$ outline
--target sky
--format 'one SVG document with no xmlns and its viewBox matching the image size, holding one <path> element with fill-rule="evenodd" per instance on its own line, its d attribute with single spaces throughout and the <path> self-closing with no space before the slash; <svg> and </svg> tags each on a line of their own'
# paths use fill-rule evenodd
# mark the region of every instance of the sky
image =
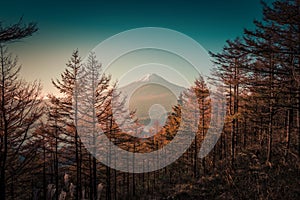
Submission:
<svg viewBox="0 0 300 200">
<path fill-rule="evenodd" d="M 121 32 L 131 29 L 143 27 L 160 27 L 174 30 L 182 33 L 193 39 L 203 46 L 206 51 L 218 52 L 222 50 L 226 40 L 235 38 L 242 35 L 244 28 L 253 28 L 253 19 L 262 19 L 262 8 L 259 0 L 223 0 L 173 1 L 169 0 L 163 1 L 94 1 L 90 0 L 84 1 L 60 1 L 56 0 L 46 1 L 35 0 L 19 1 L 12 0 L 0 2 L 0 20 L 3 26 L 14 23 L 23 15 L 24 22 L 37 22 L 39 31 L 31 37 L 8 45 L 10 51 L 18 56 L 19 62 L 22 66 L 21 75 L 26 81 L 41 80 L 43 87 L 43 95 L 50 93 L 57 94 L 57 90 L 51 85 L 51 79 L 59 78 L 61 73 L 64 71 L 67 62 L 74 50 L 78 49 L 83 58 L 100 43 L 110 37 Z"/>
</svg>

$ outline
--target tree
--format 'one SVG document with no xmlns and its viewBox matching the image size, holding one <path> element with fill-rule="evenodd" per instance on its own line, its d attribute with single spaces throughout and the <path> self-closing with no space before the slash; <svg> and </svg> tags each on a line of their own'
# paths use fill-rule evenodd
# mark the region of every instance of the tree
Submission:
<svg viewBox="0 0 300 200">
<path fill-rule="evenodd" d="M 82 160 L 81 147 L 82 147 L 78 133 L 77 129 L 78 117 L 77 106 L 78 108 L 78 97 L 76 81 L 80 76 L 80 73 L 82 69 L 82 62 L 78 50 L 75 50 L 67 64 L 66 63 L 67 67 L 61 75 L 61 80 L 56 79 L 56 81 L 52 81 L 53 85 L 58 89 L 60 93 L 64 95 L 63 97 L 58 99 L 58 101 L 53 101 L 54 105 L 59 107 L 59 113 L 65 124 L 63 128 L 65 134 L 69 140 L 69 144 L 74 145 L 75 154 L 76 172 L 76 199 L 79 199 L 81 197 L 81 193 L 82 187 L 81 182 L 82 178 L 81 177 L 82 173 L 81 168 Z"/>
<path fill-rule="evenodd" d="M 36 23 L 32 23 L 32 22 L 28 24 L 27 25 L 23 23 L 22 17 L 21 17 L 18 22 L 12 25 L 6 26 L 7 27 L 2 27 L 2 25 L 0 22 L 0 44 L 2 44 L 18 40 L 31 36 L 33 33 L 37 32 L 38 29 Z"/>
<path fill-rule="evenodd" d="M 198 161 L 197 163 L 198 157 L 198 150 L 200 142 L 198 142 L 203 140 L 207 131 L 210 120 L 210 113 L 209 104 L 210 102 L 208 98 L 209 96 L 209 91 L 203 77 L 199 75 L 199 77 L 194 83 L 195 87 L 194 85 L 193 89 L 198 100 L 200 114 L 199 119 L 198 133 L 196 135 L 194 145 L 194 177 L 198 177 Z M 205 172 L 205 158 L 202 158 L 202 164 L 203 172 Z"/>
<path fill-rule="evenodd" d="M 281 114 L 285 115 L 286 120 L 285 124 L 286 140 L 286 149 L 289 150 L 290 137 L 292 129 L 292 111 L 296 109 L 299 115 L 299 104 L 298 99 L 299 87 L 298 83 L 299 71 L 299 21 L 300 17 L 299 10 L 299 0 L 283 1 L 275 1 L 272 6 L 270 6 L 263 2 L 263 13 L 264 17 L 262 22 L 256 20 L 254 23 L 256 27 L 254 31 L 251 31 L 246 29 L 244 38 L 245 42 L 244 51 L 249 53 L 256 60 L 256 64 L 252 65 L 250 69 L 252 72 L 259 73 L 262 79 L 259 81 L 260 86 L 255 88 L 260 88 L 260 93 L 263 98 L 264 96 L 269 107 L 262 109 L 263 113 L 268 114 L 267 124 L 268 128 L 267 162 L 271 162 L 272 148 L 272 144 L 274 124 L 277 119 Z M 294 106 L 296 103 L 297 107 Z"/>
<path fill-rule="evenodd" d="M 44 151 L 46 151 L 46 147 L 49 154 L 50 152 L 52 162 L 48 164 L 52 166 L 53 170 L 50 170 L 53 172 L 52 175 L 55 179 L 54 181 L 56 190 L 55 197 L 58 200 L 59 194 L 59 160 L 59 146 L 65 146 L 69 142 L 63 139 L 64 123 L 64 117 L 63 119 L 60 113 L 60 111 L 61 105 L 59 99 L 54 96 L 49 95 L 50 102 L 50 106 L 47 106 L 47 126 L 43 128 L 44 132 L 43 135 L 45 140 L 47 137 L 47 142 L 44 147 Z M 46 158 L 45 161 L 43 162 L 46 162 Z"/>
<path fill-rule="evenodd" d="M 269 28 L 271 23 L 274 27 L 272 33 L 279 38 L 276 42 L 278 48 L 277 52 L 279 55 L 280 69 L 279 74 L 281 82 L 284 86 L 282 93 L 286 94 L 287 100 L 280 106 L 285 107 L 286 115 L 286 124 L 285 122 L 286 130 L 286 152 L 289 151 L 293 125 L 293 121 L 296 121 L 298 132 L 298 155 L 300 155 L 300 124 L 299 120 L 300 112 L 300 90 L 299 92 L 300 84 L 300 67 L 299 63 L 300 57 L 300 22 L 299 24 L 300 16 L 299 8 L 300 6 L 300 0 L 292 0 L 288 1 L 286 0 L 284 1 L 275 1 L 272 7 L 267 5 L 268 4 L 263 4 L 264 8 L 265 21 L 269 23 L 264 27 Z M 296 114 L 292 115 L 295 110 Z M 292 119 L 296 116 L 296 120 Z"/>
<path fill-rule="evenodd" d="M 92 163 L 91 183 L 91 197 L 96 200 L 97 194 L 97 163 L 96 158 L 98 150 L 97 151 L 96 141 L 101 129 L 106 122 L 110 121 L 108 117 L 112 114 L 108 112 L 111 108 L 111 100 L 113 91 L 113 87 L 110 86 L 110 82 L 111 78 L 105 74 L 101 74 L 102 70 L 101 65 L 96 58 L 95 52 L 90 53 L 86 62 L 84 66 L 84 71 L 81 77 L 76 80 L 76 89 L 78 93 L 78 97 L 80 100 L 80 106 L 77 111 L 78 113 L 78 125 L 83 131 L 80 136 L 82 140 L 86 140 L 90 144 L 88 148 L 92 156 L 90 163 Z"/>
<path fill-rule="evenodd" d="M 41 87 L 38 82 L 28 83 L 18 78 L 18 74 L 21 68 L 18 64 L 16 58 L 9 54 L 7 49 L 2 43 L 0 46 L 0 66 L 1 70 L 0 79 L 0 102 L 1 106 L 0 113 L 0 149 L 1 153 L 0 158 L 0 164 L 1 168 L 0 173 L 0 199 L 6 199 L 6 191 L 7 193 L 6 183 L 14 180 L 9 180 L 9 178 L 15 179 L 22 173 L 25 166 L 30 164 L 35 146 L 29 147 L 28 145 L 33 138 L 31 134 L 36 123 L 42 114 L 42 109 L 40 96 Z M 10 167 L 12 168 L 14 173 L 12 177 L 6 177 Z M 12 166 L 13 162 L 17 165 Z"/>
<path fill-rule="evenodd" d="M 236 146 L 238 143 L 237 139 L 239 135 L 240 113 L 239 111 L 240 107 L 240 97 L 241 89 L 245 89 L 245 87 L 242 87 L 247 76 L 245 69 L 250 62 L 246 53 L 239 50 L 242 41 L 238 38 L 233 41 L 227 41 L 227 43 L 224 47 L 222 53 L 215 54 L 211 52 L 211 54 L 214 59 L 215 68 L 213 70 L 213 76 L 218 80 L 224 83 L 225 85 L 229 103 L 228 108 L 228 113 L 227 120 L 231 125 L 231 162 L 233 166 L 236 154 Z"/>
</svg>

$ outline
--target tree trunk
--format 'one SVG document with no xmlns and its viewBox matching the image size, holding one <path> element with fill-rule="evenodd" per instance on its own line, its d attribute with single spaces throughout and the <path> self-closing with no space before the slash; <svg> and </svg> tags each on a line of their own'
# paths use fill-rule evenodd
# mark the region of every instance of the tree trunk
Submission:
<svg viewBox="0 0 300 200">
<path fill-rule="evenodd" d="M 97 164 L 96 159 L 97 158 L 93 157 L 93 171 L 92 169 L 93 173 L 93 191 L 94 191 L 93 195 L 95 198 L 96 200 L 97 194 Z"/>
<path fill-rule="evenodd" d="M 80 181 L 79 178 L 80 180 L 79 172 L 80 174 L 79 165 L 79 159 L 78 144 L 78 139 L 77 130 L 75 130 L 75 151 L 76 167 L 76 200 L 80 200 L 81 187 L 80 186 Z"/>
<path fill-rule="evenodd" d="M 1 153 L 0 157 L 1 161 L 0 178 L 0 199 L 5 200 L 6 198 L 6 176 L 5 172 L 6 166 L 7 157 L 8 149 L 8 124 L 6 116 L 5 99 L 5 80 L 6 79 L 2 78 L 1 83 L 2 85 L 1 90 L 1 103 L 2 117 L 3 123 L 2 121 L 1 127 L 3 124 L 3 143 L 4 147 L 0 149 Z M 4 54 L 3 49 L 3 47 L 0 43 L 1 53 L 1 73 L 2 77 L 5 77 L 4 66 L 5 66 L 4 61 L 4 57 L 3 59 Z"/>
<path fill-rule="evenodd" d="M 291 109 L 288 109 L 286 113 L 286 119 L 287 117 L 286 124 L 286 136 L 285 140 L 286 144 L 285 155 L 285 161 L 287 161 L 288 153 L 288 152 L 290 148 L 290 139 L 292 118 L 291 116 L 292 114 Z"/>
<path fill-rule="evenodd" d="M 47 191 L 46 175 L 46 151 L 45 142 L 43 145 L 43 160 L 44 158 L 43 167 L 43 198 L 46 199 Z"/>
<path fill-rule="evenodd" d="M 55 147 L 55 183 L 56 189 L 55 196 L 56 200 L 58 200 L 59 194 L 59 189 L 58 191 L 59 187 L 58 182 L 59 182 L 58 163 L 58 140 L 57 129 L 56 131 Z"/>
<path fill-rule="evenodd" d="M 268 136 L 267 151 L 267 158 L 266 162 L 269 163 L 271 162 L 272 150 L 272 143 L 273 127 L 273 109 L 271 106 L 270 108 L 269 120 L 268 131 Z"/>
<path fill-rule="evenodd" d="M 274 107 L 273 109 L 274 95 L 274 87 L 273 89 L 274 75 L 273 58 L 273 54 L 271 54 L 270 57 L 270 62 L 269 60 L 270 68 L 270 77 L 269 88 L 270 92 L 269 109 L 269 117 L 268 132 L 268 136 L 267 153 L 267 157 L 266 161 L 268 165 L 269 164 L 271 163 L 272 149 L 273 125 Z"/>
</svg>

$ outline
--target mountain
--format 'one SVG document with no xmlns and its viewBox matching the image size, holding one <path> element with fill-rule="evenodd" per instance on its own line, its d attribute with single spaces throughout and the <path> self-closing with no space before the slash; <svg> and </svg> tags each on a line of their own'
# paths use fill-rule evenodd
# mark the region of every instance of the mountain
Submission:
<svg viewBox="0 0 300 200">
<path fill-rule="evenodd" d="M 160 76 L 156 74 L 147 74 L 138 80 L 129 84 L 118 89 L 121 93 L 121 94 L 125 96 L 130 97 L 128 102 L 129 104 L 129 108 L 131 111 L 135 110 L 138 118 L 143 121 L 149 121 L 149 110 L 153 104 L 159 104 L 163 106 L 167 112 L 172 111 L 172 106 L 176 105 L 178 98 L 180 94 L 185 88 L 172 83 L 166 80 Z"/>
<path fill-rule="evenodd" d="M 151 84 L 157 84 L 165 87 L 172 91 L 177 97 L 180 95 L 180 94 L 185 88 L 172 83 L 166 80 L 157 74 L 151 73 L 152 74 L 147 74 L 138 80 L 120 88 L 119 90 L 123 92 L 125 94 L 129 96 L 131 95 L 133 91 L 140 87 L 144 85 Z"/>
</svg>

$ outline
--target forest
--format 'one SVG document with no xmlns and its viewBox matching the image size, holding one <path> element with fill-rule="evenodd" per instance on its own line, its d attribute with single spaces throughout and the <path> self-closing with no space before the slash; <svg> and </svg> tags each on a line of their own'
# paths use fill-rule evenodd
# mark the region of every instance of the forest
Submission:
<svg viewBox="0 0 300 200">
<path fill-rule="evenodd" d="M 50 95 L 41 99 L 42 86 L 38 81 L 28 82 L 19 77 L 21 66 L 16 56 L 9 49 L 10 43 L 34 36 L 38 29 L 37 23 L 26 23 L 21 19 L 17 23 L 5 26 L 0 24 L 0 157 L 0 200 L 34 199 L 59 200 L 142 199 L 300 199 L 300 0 L 276 0 L 270 5 L 262 1 L 263 17 L 262 21 L 254 20 L 254 29 L 245 28 L 242 36 L 225 41 L 221 53 L 209 52 L 214 66 L 208 79 L 212 84 L 223 89 L 226 100 L 226 114 L 223 130 L 217 143 L 209 154 L 203 158 L 198 157 L 199 149 L 210 125 L 211 104 L 207 85 L 201 75 L 190 89 L 182 94 L 177 104 L 173 106 L 165 124 L 153 137 L 141 139 L 127 134 L 120 129 L 113 116 L 112 105 L 113 92 L 116 86 L 109 74 L 101 74 L 101 61 L 91 52 L 84 63 L 78 49 L 72 51 L 61 77 L 53 77 L 52 82 L 60 96 Z M 95 130 L 94 124 L 98 123 L 105 135 L 117 146 L 129 152 L 140 153 L 155 151 L 172 141 L 181 127 L 181 109 L 184 102 L 188 102 L 190 93 L 195 93 L 197 100 L 196 104 L 200 112 L 196 135 L 192 144 L 178 160 L 160 170 L 145 173 L 123 172 L 109 167 L 98 161 L 83 144 L 77 125 L 81 122 L 82 114 L 75 109 L 81 97 L 79 92 L 88 88 L 92 89 L 87 92 L 93 99 L 85 99 L 86 104 L 92 105 L 92 110 L 87 117 L 91 118 L 85 128 Z M 82 88 L 78 88 L 77 78 L 82 76 L 87 84 Z M 93 131 L 90 140 L 94 141 L 98 134 Z M 188 131 L 189 123 L 184 123 L 184 129 Z M 92 150 L 97 148 L 94 142 Z M 138 131 L 138 127 L 131 128 Z"/>
</svg>

